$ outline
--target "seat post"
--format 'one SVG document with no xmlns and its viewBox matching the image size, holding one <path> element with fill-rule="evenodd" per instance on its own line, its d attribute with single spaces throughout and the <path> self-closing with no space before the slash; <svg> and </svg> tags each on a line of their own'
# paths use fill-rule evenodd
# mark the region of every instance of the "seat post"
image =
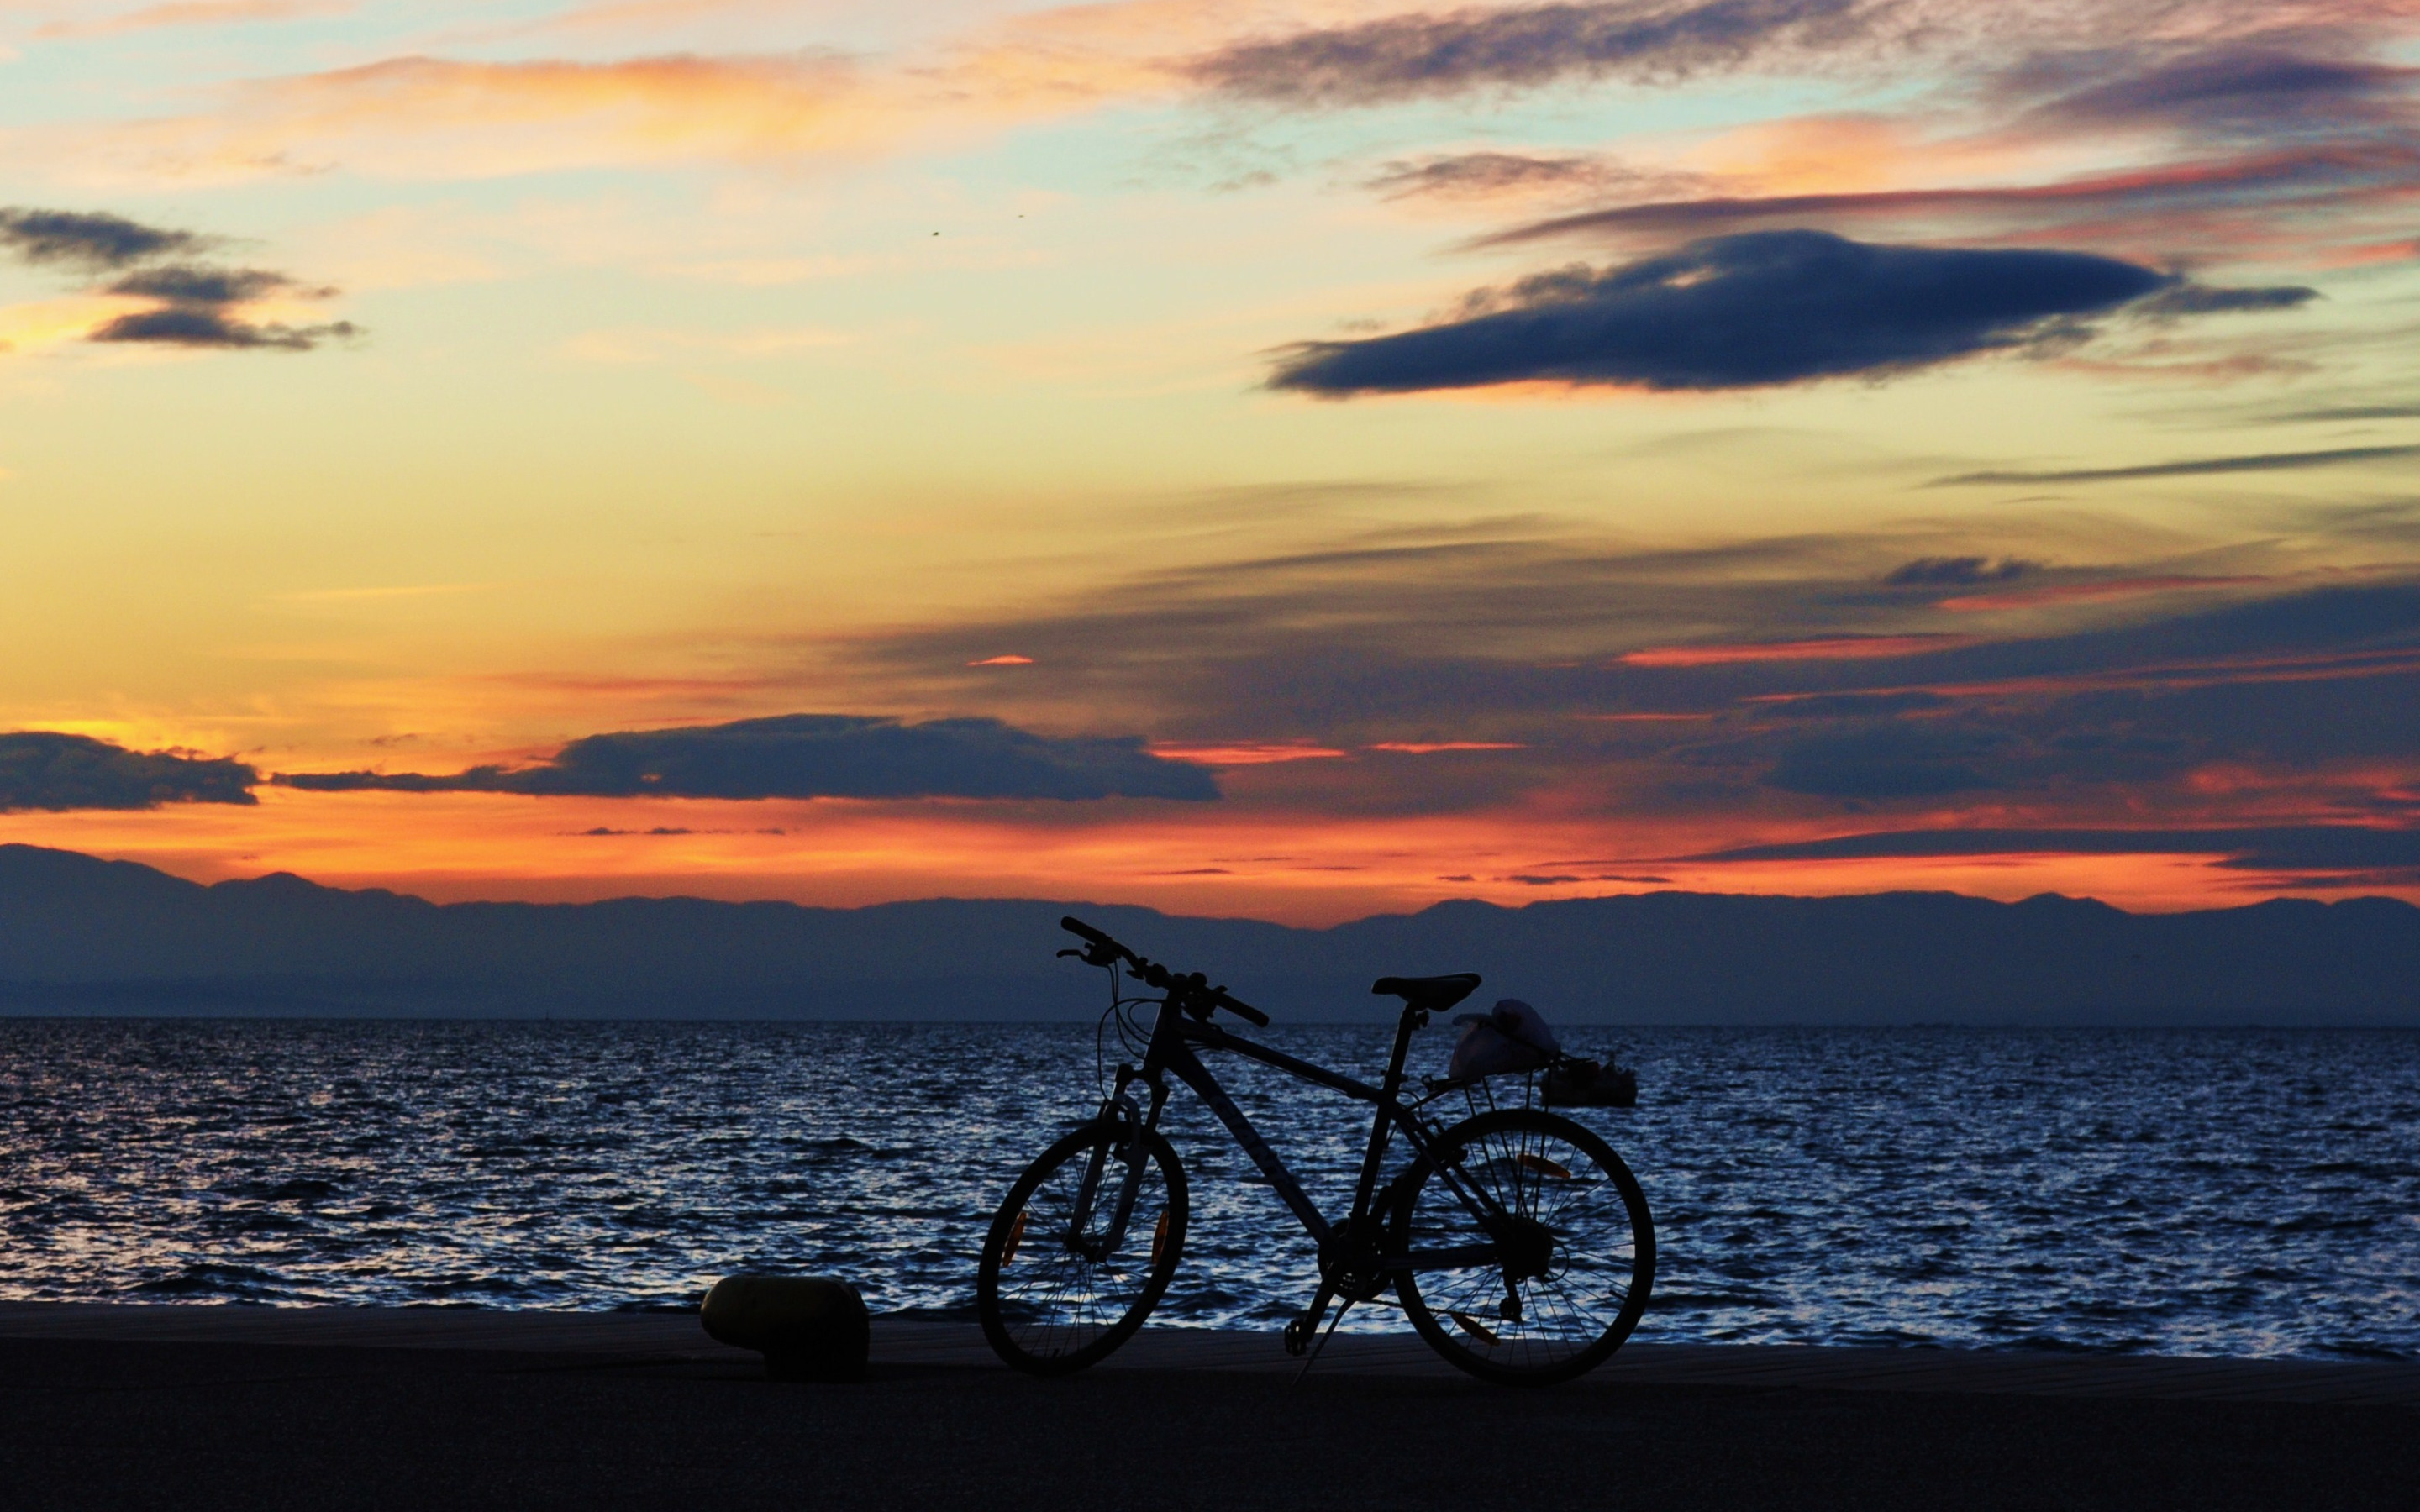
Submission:
<svg viewBox="0 0 2420 1512">
<path fill-rule="evenodd" d="M 1352 1211 L 1357 1217 L 1365 1214 L 1375 1186 L 1384 1149 L 1392 1131 L 1388 1106 L 1401 1089 L 1412 1035 L 1428 1022 L 1431 1011 L 1416 1001 L 1407 1001 L 1399 1018 L 1398 1029 L 1382 1086 L 1382 1097 L 1373 1111 L 1373 1123 Z"/>
<path fill-rule="evenodd" d="M 1399 1018 L 1399 1025 L 1383 1087 L 1386 1095 L 1392 1097 L 1399 1091 L 1412 1037 L 1419 1028 L 1426 1026 L 1430 1017 L 1430 1011 L 1416 1001 L 1406 1003 Z"/>
</svg>

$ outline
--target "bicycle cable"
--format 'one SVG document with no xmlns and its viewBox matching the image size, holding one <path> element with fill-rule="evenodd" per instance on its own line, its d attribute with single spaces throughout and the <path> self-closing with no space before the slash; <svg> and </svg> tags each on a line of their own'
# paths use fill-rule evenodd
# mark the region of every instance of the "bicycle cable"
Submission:
<svg viewBox="0 0 2420 1512">
<path fill-rule="evenodd" d="M 1122 990 L 1122 974 L 1118 964 L 1112 961 L 1106 967 L 1109 974 L 1110 1004 L 1096 1022 L 1095 1043 L 1096 1089 L 1105 1100 L 1109 1095 L 1110 1080 L 1107 1066 L 1106 1042 L 1113 1020 L 1122 1049 L 1128 1055 L 1140 1059 L 1148 1054 L 1151 1033 L 1149 1026 L 1138 1021 L 1131 1010 L 1145 1005 L 1156 1006 L 1162 1000 L 1147 996 L 1125 995 Z"/>
</svg>

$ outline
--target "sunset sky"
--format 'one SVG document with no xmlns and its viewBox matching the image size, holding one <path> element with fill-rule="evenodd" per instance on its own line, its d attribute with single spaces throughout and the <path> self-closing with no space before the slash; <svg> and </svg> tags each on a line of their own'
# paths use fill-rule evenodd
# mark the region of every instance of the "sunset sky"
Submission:
<svg viewBox="0 0 2420 1512">
<path fill-rule="evenodd" d="M 1547 4 L 604 0 L 604 4 L 0 0 L 0 834 L 217 879 L 278 871 L 454 900 L 677 893 L 841 903 L 941 895 L 1080 898 L 1318 923 L 1466 896 L 1509 903 L 1640 890 L 2068 892 L 2150 909 L 2420 891 L 2420 0 L 1695 0 Z"/>
</svg>

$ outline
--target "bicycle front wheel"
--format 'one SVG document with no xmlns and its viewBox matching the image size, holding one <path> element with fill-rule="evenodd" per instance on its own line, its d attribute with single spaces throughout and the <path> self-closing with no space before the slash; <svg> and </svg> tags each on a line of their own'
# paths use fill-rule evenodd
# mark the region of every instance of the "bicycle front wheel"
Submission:
<svg viewBox="0 0 2420 1512">
<path fill-rule="evenodd" d="M 1190 1207 L 1186 1175 L 1171 1145 L 1155 1130 L 1142 1137 L 1133 1206 L 1121 1232 L 1115 1225 L 1119 1195 L 1130 1168 L 1117 1151 L 1118 1133 L 1096 1123 L 1075 1131 L 1053 1145 L 1021 1175 L 998 1211 L 983 1249 L 978 1276 L 977 1311 L 987 1340 L 1006 1364 L 1036 1375 L 1072 1374 L 1107 1357 L 1138 1331 L 1170 1283 L 1182 1249 Z"/>
<path fill-rule="evenodd" d="M 1654 1242 L 1648 1205 L 1633 1175 L 1603 1139 L 1569 1119 L 1532 1109 L 1505 1109 L 1473 1117 L 1445 1132 L 1436 1149 L 1437 1162 L 1422 1158 L 1410 1173 L 1394 1220 L 1407 1266 L 1396 1274 L 1397 1292 L 1417 1331 L 1447 1361 L 1481 1379 L 1513 1384 L 1543 1384 L 1578 1377 L 1611 1356 L 1637 1325 L 1649 1299 L 1654 1265 Z"/>
</svg>

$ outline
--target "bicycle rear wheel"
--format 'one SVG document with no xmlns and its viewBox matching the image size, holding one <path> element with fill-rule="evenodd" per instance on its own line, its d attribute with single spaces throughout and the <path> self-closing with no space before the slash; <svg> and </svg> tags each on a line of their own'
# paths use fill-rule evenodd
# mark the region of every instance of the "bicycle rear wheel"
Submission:
<svg viewBox="0 0 2420 1512">
<path fill-rule="evenodd" d="M 1143 1134 L 1140 1176 L 1132 1212 L 1122 1235 L 1110 1234 L 1117 1194 L 1128 1167 L 1116 1151 L 1118 1133 L 1096 1123 L 1073 1132 L 1050 1147 L 1020 1177 L 999 1210 L 985 1243 L 978 1273 L 977 1311 L 986 1337 L 997 1353 L 1011 1365 L 1036 1375 L 1062 1375 L 1083 1369 L 1109 1355 L 1138 1331 L 1169 1285 L 1182 1250 L 1190 1206 L 1186 1175 L 1171 1147 L 1156 1130 Z M 1094 1172 L 1095 1198 L 1078 1223 L 1080 1195 L 1089 1172 Z"/>
<path fill-rule="evenodd" d="M 1611 1355 L 1637 1325 L 1649 1299 L 1654 1265 L 1654 1242 L 1648 1205 L 1632 1173 L 1600 1137 L 1569 1119 L 1532 1109 L 1505 1109 L 1473 1117 L 1445 1132 L 1435 1151 L 1443 1166 L 1422 1158 L 1409 1174 L 1394 1225 L 1413 1268 L 1396 1273 L 1397 1293 L 1421 1337 L 1452 1365 L 1482 1379 L 1511 1384 L 1543 1384 L 1581 1376 Z M 1444 1178 L 1446 1170 L 1491 1218 L 1487 1227 Z"/>
</svg>

